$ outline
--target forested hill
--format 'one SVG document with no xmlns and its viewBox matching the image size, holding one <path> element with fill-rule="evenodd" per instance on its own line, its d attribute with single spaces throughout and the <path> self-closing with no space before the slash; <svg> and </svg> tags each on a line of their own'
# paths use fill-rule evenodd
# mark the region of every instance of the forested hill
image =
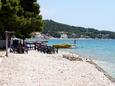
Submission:
<svg viewBox="0 0 115 86">
<path fill-rule="evenodd" d="M 54 37 L 60 37 L 60 35 L 62 32 L 67 33 L 68 37 L 73 38 L 108 38 L 115 39 L 115 32 L 107 31 L 100 31 L 96 29 L 92 28 L 88 28 L 80 27 L 72 26 L 56 22 L 52 20 L 44 20 L 44 28 L 43 33 L 50 35 Z"/>
</svg>

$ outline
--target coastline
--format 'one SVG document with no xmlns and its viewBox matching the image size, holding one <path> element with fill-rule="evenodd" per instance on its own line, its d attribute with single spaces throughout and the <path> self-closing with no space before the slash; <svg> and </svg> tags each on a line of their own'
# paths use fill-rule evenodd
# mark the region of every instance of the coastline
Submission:
<svg viewBox="0 0 115 86">
<path fill-rule="evenodd" d="M 104 74 L 111 82 L 115 83 L 115 78 L 114 78 L 111 76 L 103 69 L 99 66 L 97 65 L 99 64 L 97 64 L 92 60 L 88 61 L 87 62 L 94 65 L 99 71 L 104 73 Z"/>
<path fill-rule="evenodd" d="M 66 39 L 58 38 L 49 38 L 49 40 L 115 40 L 115 39 L 98 39 L 94 38 L 96 39 L 92 38 L 64 38 Z"/>
<path fill-rule="evenodd" d="M 82 57 L 74 53 L 66 52 L 61 52 L 60 50 L 58 54 L 45 54 L 35 51 L 29 51 L 29 53 L 27 54 L 14 54 L 10 53 L 8 58 L 5 57 L 0 64 L 0 76 L 1 74 L 0 81 L 0 85 L 5 86 L 14 86 L 12 85 L 19 86 L 28 86 L 26 85 L 33 86 L 40 86 L 38 85 L 47 86 L 55 86 L 59 85 L 64 86 L 71 86 L 69 85 L 76 86 L 114 86 L 112 81 L 103 74 L 103 72 L 98 70 L 92 61 L 92 64 L 86 61 L 90 61 L 91 60 Z M 74 56 L 82 58 L 82 62 L 81 59 L 76 59 L 76 61 L 74 61 L 74 58 L 72 61 L 66 60 L 68 59 L 63 58 L 63 55 L 67 55 L 71 59 L 70 55 L 71 56 Z"/>
<path fill-rule="evenodd" d="M 76 56 L 73 55 L 76 55 L 77 55 L 77 57 L 77 58 L 81 57 L 79 58 L 85 59 L 85 61 L 95 66 L 96 69 L 104 74 L 111 82 L 115 84 L 115 78 L 114 78 L 110 75 L 102 68 L 93 60 L 83 56 L 75 53 L 74 51 L 74 53 L 69 51 L 65 51 L 63 52 L 72 54 L 72 56 L 74 56 L 76 58 Z M 63 51 L 62 49 L 61 51 Z"/>
</svg>

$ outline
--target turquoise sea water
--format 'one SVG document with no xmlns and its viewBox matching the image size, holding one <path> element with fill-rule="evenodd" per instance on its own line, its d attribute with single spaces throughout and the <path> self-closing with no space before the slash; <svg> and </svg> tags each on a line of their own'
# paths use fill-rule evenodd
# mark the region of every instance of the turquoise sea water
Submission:
<svg viewBox="0 0 115 86">
<path fill-rule="evenodd" d="M 97 60 L 95 62 L 106 71 L 108 72 L 108 74 L 115 78 L 115 40 L 97 40 L 91 39 L 89 40 L 86 39 L 82 40 L 77 40 L 76 43 L 77 47 L 74 49 L 65 49 L 66 51 L 70 51 L 76 53 L 85 57 L 87 57 L 93 60 Z M 71 39 L 61 40 L 57 39 L 59 40 L 53 39 L 55 40 L 49 40 L 48 43 L 50 45 L 55 44 L 68 43 L 73 44 L 74 41 Z"/>
</svg>

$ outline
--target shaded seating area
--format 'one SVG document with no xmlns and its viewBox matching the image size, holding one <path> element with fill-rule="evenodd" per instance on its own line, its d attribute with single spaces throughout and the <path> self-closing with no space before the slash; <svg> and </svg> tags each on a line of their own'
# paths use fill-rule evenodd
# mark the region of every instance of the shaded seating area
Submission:
<svg viewBox="0 0 115 86">
<path fill-rule="evenodd" d="M 50 54 L 58 53 L 58 48 L 56 48 L 52 46 L 48 46 L 47 44 L 40 42 L 26 42 L 25 44 L 29 51 L 30 50 L 37 50 L 38 52 Z"/>
<path fill-rule="evenodd" d="M 50 46 L 40 43 L 35 43 L 35 49 L 36 49 L 40 52 L 50 54 L 58 53 L 58 49 L 53 47 L 54 46 Z"/>
<path fill-rule="evenodd" d="M 58 53 L 58 48 L 56 48 L 52 46 L 50 46 L 44 43 L 40 42 L 24 42 L 24 44 L 22 44 L 20 40 L 13 40 L 12 44 L 10 48 L 10 52 L 15 53 L 26 53 L 24 52 L 28 53 L 29 50 L 37 50 L 38 52 L 50 54 Z"/>
<path fill-rule="evenodd" d="M 11 44 L 10 51 L 10 52 L 14 52 L 14 54 L 17 50 L 18 45 L 19 43 L 18 42 L 20 41 L 16 40 L 11 41 L 14 43 Z"/>
<path fill-rule="evenodd" d="M 24 52 L 28 53 L 28 48 L 24 45 L 20 43 L 17 47 L 17 52 L 20 53 L 26 53 Z"/>
<path fill-rule="evenodd" d="M 17 53 L 26 53 L 24 52 L 28 53 L 28 49 L 25 44 L 21 44 L 21 41 L 19 40 L 13 40 L 13 42 L 10 48 L 10 52 Z"/>
<path fill-rule="evenodd" d="M 35 43 L 27 42 L 25 42 L 26 49 L 27 48 L 29 49 L 27 50 L 31 50 L 35 49 Z"/>
</svg>

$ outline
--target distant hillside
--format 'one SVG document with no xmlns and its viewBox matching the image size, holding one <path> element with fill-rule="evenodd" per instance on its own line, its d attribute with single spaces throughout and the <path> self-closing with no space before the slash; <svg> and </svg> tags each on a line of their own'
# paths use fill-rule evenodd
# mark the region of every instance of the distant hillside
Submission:
<svg viewBox="0 0 115 86">
<path fill-rule="evenodd" d="M 67 33 L 68 37 L 71 38 L 108 38 L 115 39 L 115 32 L 109 31 L 100 31 L 93 28 L 88 28 L 80 27 L 72 26 L 60 23 L 50 20 L 44 20 L 44 28 L 43 33 L 44 33 L 48 35 L 50 35 L 54 37 L 60 37 L 61 32 L 63 32 Z"/>
</svg>

